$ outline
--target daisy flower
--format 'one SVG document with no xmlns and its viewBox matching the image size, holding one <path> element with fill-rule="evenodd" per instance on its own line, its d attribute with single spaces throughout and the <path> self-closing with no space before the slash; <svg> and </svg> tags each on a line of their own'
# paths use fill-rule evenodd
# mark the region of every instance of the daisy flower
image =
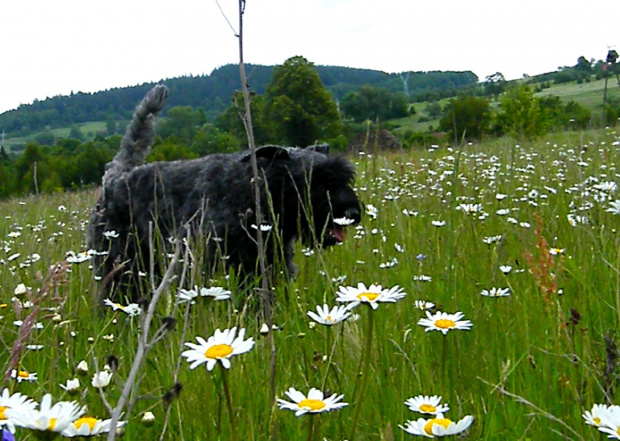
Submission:
<svg viewBox="0 0 620 441">
<path fill-rule="evenodd" d="M 66 392 L 70 394 L 74 394 L 77 393 L 80 387 L 80 383 L 78 378 L 74 378 L 74 379 L 67 380 L 66 385 L 60 384 L 59 387 L 66 391 Z"/>
<path fill-rule="evenodd" d="M 112 419 L 102 420 L 92 417 L 81 417 L 65 428 L 61 433 L 62 436 L 71 438 L 74 437 L 92 437 L 109 432 L 111 421 Z M 122 427 L 127 423 L 124 421 L 119 421 L 116 427 L 118 428 Z"/>
<path fill-rule="evenodd" d="M 308 310 L 307 314 L 310 318 L 316 322 L 327 326 L 331 326 L 341 322 L 347 319 L 351 314 L 346 306 L 342 305 L 338 306 L 335 306 L 330 310 L 328 305 L 326 303 L 325 305 L 316 307 L 317 313 Z"/>
<path fill-rule="evenodd" d="M 381 302 L 389 302 L 393 303 L 405 297 L 406 293 L 397 285 L 389 289 L 382 289 L 381 285 L 371 285 L 367 288 L 364 284 L 360 282 L 357 287 L 340 287 L 338 292 L 336 293 L 338 302 L 345 302 L 350 304 L 346 308 L 350 310 L 365 302 L 370 305 L 375 311 Z"/>
<path fill-rule="evenodd" d="M 112 302 L 110 299 L 104 299 L 104 305 L 111 307 L 113 311 L 119 310 L 131 316 L 135 316 L 140 315 L 142 311 L 139 305 L 135 303 L 132 303 L 126 306 L 119 303 Z"/>
<path fill-rule="evenodd" d="M 429 310 L 434 308 L 435 304 L 431 302 L 427 301 L 419 300 L 415 300 L 414 305 L 417 309 L 422 310 Z"/>
<path fill-rule="evenodd" d="M 104 388 L 108 386 L 110 382 L 113 375 L 110 371 L 104 370 L 95 373 L 91 381 L 91 385 L 96 388 Z"/>
<path fill-rule="evenodd" d="M 451 330 L 455 329 L 458 330 L 468 330 L 473 326 L 470 320 L 461 320 L 465 315 L 461 312 L 457 312 L 453 314 L 438 311 L 434 315 L 427 311 L 426 312 L 427 318 L 423 318 L 418 321 L 418 325 L 426 327 L 425 332 L 434 331 L 440 331 L 445 335 Z"/>
<path fill-rule="evenodd" d="M 355 223 L 355 221 L 356 220 L 345 217 L 341 217 L 343 218 L 334 218 L 333 221 L 336 224 L 342 226 L 347 226 L 351 225 Z"/>
<path fill-rule="evenodd" d="M 179 302 L 185 302 L 189 301 L 192 304 L 196 303 L 194 301 L 198 296 L 211 298 L 218 301 L 230 299 L 231 295 L 231 291 L 225 289 L 221 287 L 201 288 L 199 289 L 196 285 L 193 290 L 189 290 L 181 289 L 177 295 Z"/>
<path fill-rule="evenodd" d="M 431 438 L 455 435 L 460 433 L 468 429 L 474 420 L 473 416 L 467 416 L 455 423 L 449 419 L 444 418 L 443 414 L 439 413 L 433 418 L 428 420 L 421 418 L 416 421 L 408 421 L 405 426 L 399 425 L 400 428 L 412 435 L 423 436 Z"/>
<path fill-rule="evenodd" d="M 600 417 L 600 424 L 598 427 L 599 431 L 608 434 L 608 438 L 612 439 L 616 439 L 620 440 L 620 406 L 614 405 L 610 406 L 605 409 L 601 406 L 599 415 Z"/>
<path fill-rule="evenodd" d="M 211 372 L 219 360 L 224 368 L 229 369 L 232 356 L 238 355 L 247 352 L 253 348 L 255 342 L 251 336 L 248 340 L 244 340 L 245 332 L 244 327 L 239 331 L 239 335 L 235 338 L 237 327 L 230 328 L 223 331 L 216 329 L 214 335 L 205 341 L 202 337 L 195 337 L 199 344 L 189 343 L 184 344 L 192 349 L 184 351 L 181 355 L 186 358 L 191 364 L 189 369 L 193 369 L 206 362 L 206 369 Z"/>
<path fill-rule="evenodd" d="M 500 266 L 499 267 L 500 271 L 504 273 L 505 274 L 509 274 L 512 270 L 512 266 L 508 265 L 502 265 Z"/>
<path fill-rule="evenodd" d="M 323 392 L 315 388 L 310 389 L 307 396 L 291 387 L 285 393 L 292 402 L 289 402 L 282 399 L 277 399 L 278 405 L 281 409 L 294 411 L 297 417 L 307 413 L 321 413 L 339 409 L 348 405 L 348 403 L 340 402 L 344 396 L 335 394 L 325 399 Z"/>
<path fill-rule="evenodd" d="M 15 426 L 12 420 L 6 416 L 6 411 L 10 409 L 14 409 L 17 411 L 25 407 L 27 411 L 36 409 L 37 404 L 26 396 L 19 393 L 10 394 L 9 389 L 5 388 L 0 395 L 0 429 L 4 428 L 8 429 L 10 433 L 15 433 Z"/>
<path fill-rule="evenodd" d="M 23 381 L 27 381 L 29 382 L 38 380 L 37 375 L 37 373 L 30 373 L 26 371 L 16 370 L 15 369 L 11 371 L 11 378 L 15 379 L 20 383 Z"/>
<path fill-rule="evenodd" d="M 442 397 L 435 395 L 433 396 L 420 395 L 408 399 L 405 403 L 409 408 L 412 411 L 429 414 L 436 415 L 440 413 L 443 414 L 449 410 L 449 406 L 440 404 Z"/>
<path fill-rule="evenodd" d="M 78 403 L 74 402 L 60 401 L 52 406 L 52 398 L 51 394 L 46 394 L 42 399 L 38 410 L 22 407 L 18 409 L 9 409 L 5 411 L 5 415 L 18 427 L 45 432 L 49 432 L 60 433 L 85 413 L 85 407 L 80 407 Z"/>
<path fill-rule="evenodd" d="M 599 427 L 601 423 L 601 415 L 608 410 L 608 406 L 604 404 L 594 404 L 591 410 L 584 413 L 583 416 L 584 419 L 587 424 L 592 426 Z"/>
<path fill-rule="evenodd" d="M 485 289 L 482 290 L 481 295 L 489 297 L 498 297 L 509 296 L 510 294 L 510 289 L 508 288 L 498 288 L 494 287 L 489 290 Z"/>
</svg>

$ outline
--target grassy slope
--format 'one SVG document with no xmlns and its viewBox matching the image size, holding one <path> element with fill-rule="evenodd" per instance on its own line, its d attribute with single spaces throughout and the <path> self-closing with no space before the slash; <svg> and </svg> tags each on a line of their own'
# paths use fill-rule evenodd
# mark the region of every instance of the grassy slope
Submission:
<svg viewBox="0 0 620 441">
<path fill-rule="evenodd" d="M 468 414 L 476 417 L 467 440 L 546 439 L 601 439 L 595 429 L 584 424 L 581 414 L 595 403 L 604 403 L 605 335 L 614 335 L 620 320 L 618 281 L 620 217 L 607 212 L 595 183 L 617 179 L 620 140 L 615 133 L 558 134 L 537 143 L 514 144 L 504 139 L 467 147 L 460 153 L 444 147 L 436 151 L 411 151 L 405 156 L 356 158 L 359 194 L 365 203 L 378 207 L 377 219 L 366 217 L 344 246 L 308 257 L 298 252 L 300 276 L 293 284 L 276 288 L 274 320 L 282 329 L 275 334 L 277 349 L 277 397 L 291 386 L 304 391 L 313 386 L 344 394 L 349 407 L 320 417 L 316 425 L 317 439 L 340 440 L 347 438 L 355 402 L 363 402 L 357 440 L 410 439 L 397 426 L 420 416 L 407 410 L 403 403 L 410 396 L 439 394 L 450 407 L 447 417 L 456 420 Z M 306 440 L 309 417 L 295 418 L 291 412 L 269 408 L 269 347 L 258 332 L 262 321 L 257 319 L 256 300 L 234 291 L 234 301 L 193 305 L 186 323 L 181 312 L 171 312 L 169 301 L 160 305 L 157 322 L 170 314 L 178 319 L 176 329 L 152 350 L 137 394 L 151 397 L 138 402 L 131 416 L 125 440 L 157 439 L 163 425 L 164 406 L 159 398 L 177 380 L 185 386 L 179 400 L 174 401 L 167 439 L 231 439 L 219 367 L 211 374 L 201 367 L 191 371 L 183 360 L 177 379 L 174 374 L 185 322 L 187 341 L 210 336 L 215 329 L 242 325 L 257 342 L 254 350 L 233 359 L 229 377 L 237 421 L 237 440 L 270 440 L 269 424 L 276 424 L 280 440 Z M 88 264 L 74 265 L 59 288 L 59 302 L 47 301 L 41 306 L 58 308 L 59 320 L 52 320 L 54 312 L 43 310 L 36 319 L 44 324 L 26 343 L 45 345 L 41 351 L 23 351 L 19 366 L 38 373 L 39 382 L 8 385 L 39 400 L 45 391 L 58 399 L 71 399 L 57 386 L 76 375 L 75 366 L 82 358 L 101 367 L 111 353 L 121 360 L 115 383 L 104 390 L 108 399 L 114 404 L 134 354 L 139 329 L 136 319 L 128 319 L 120 311 L 99 315 L 92 301 L 96 287 Z M 19 282 L 38 290 L 49 265 L 63 259 L 68 250 L 84 250 L 84 225 L 96 197 L 92 191 L 48 196 L 32 196 L 1 203 L 0 235 L 5 243 L 0 279 L 4 307 L 0 327 L 4 350 L 0 355 L 1 366 L 8 367 L 8 350 L 18 334 L 12 322 L 30 311 L 15 312 L 10 301 Z M 377 311 L 358 306 L 359 320 L 331 328 L 311 327 L 306 312 L 325 302 L 334 306 L 335 277 L 345 277 L 344 285 L 379 283 L 387 287 L 401 285 L 408 296 L 395 304 L 382 304 Z M 413 305 L 416 298 L 435 302 L 442 312 L 462 311 L 473 324 L 472 331 L 427 332 L 416 323 L 425 314 Z M 375 317 L 369 386 L 364 397 L 356 396 L 361 349 L 370 313 Z M 105 408 L 86 375 L 78 398 L 95 416 L 106 417 Z M 488 298 L 480 295 L 482 289 L 510 287 L 510 297 Z M 563 248 L 565 254 L 544 260 L 541 235 L 551 247 Z M 479 203 L 484 211 L 470 216 L 455 207 L 462 203 Z M 155 426 L 145 429 L 138 420 L 144 410 L 155 412 Z M 573 213 L 588 217 L 588 223 L 571 226 L 566 215 Z M 194 268 L 190 285 L 212 285 Z M 563 290 L 543 295 L 540 287 L 555 284 Z M 520 403 L 500 390 L 520 396 L 539 409 Z M 488 245 L 482 239 L 501 235 L 502 241 Z M 514 270 L 505 277 L 498 267 L 509 264 Z M 396 258 L 399 264 L 385 270 L 380 265 Z M 432 282 L 414 282 L 418 275 L 432 276 Z M 580 315 L 576 325 L 570 321 L 572 308 Z M 446 220 L 444 228 L 431 225 L 432 220 Z M 495 213 L 501 208 L 511 209 L 508 216 Z M 617 394 L 611 392 L 610 401 L 620 404 Z M 27 264 L 34 252 L 42 259 Z M 403 214 L 404 208 L 416 212 L 415 217 Z M 536 270 L 549 271 L 536 277 Z M 496 193 L 508 195 L 499 201 Z"/>
<path fill-rule="evenodd" d="M 539 96 L 559 96 L 566 103 L 570 101 L 575 101 L 580 104 L 593 110 L 593 115 L 600 111 L 602 101 L 604 86 L 604 80 L 597 80 L 590 83 L 577 84 L 577 82 L 550 86 L 536 95 Z M 415 103 L 416 115 L 411 117 L 398 119 L 390 121 L 399 127 L 395 133 L 404 133 L 408 131 L 419 132 L 426 132 L 431 125 L 437 129 L 439 123 L 438 119 L 425 122 L 419 122 L 420 116 L 428 116 L 424 111 L 428 103 Z M 615 77 L 608 80 L 608 99 L 620 99 L 620 87 Z M 449 98 L 439 101 L 442 107 L 449 102 Z M 492 103 L 494 107 L 498 103 Z"/>
</svg>

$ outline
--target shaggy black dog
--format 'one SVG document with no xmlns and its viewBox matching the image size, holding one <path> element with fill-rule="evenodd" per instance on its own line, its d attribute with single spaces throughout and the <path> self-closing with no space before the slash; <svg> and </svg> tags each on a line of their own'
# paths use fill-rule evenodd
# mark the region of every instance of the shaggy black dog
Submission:
<svg viewBox="0 0 620 441">
<path fill-rule="evenodd" d="M 212 154 L 201 159 L 143 164 L 153 142 L 155 115 L 161 110 L 168 95 L 168 89 L 163 86 L 153 88 L 138 106 L 121 144 L 120 151 L 108 165 L 103 180 L 101 194 L 91 217 L 88 234 L 89 246 L 99 252 L 94 265 L 106 284 L 105 292 L 116 298 L 126 295 L 135 298 L 137 293 L 130 288 L 138 281 L 137 273 L 148 269 L 150 236 L 156 231 L 165 246 L 167 238 L 183 238 L 189 231 L 192 238 L 202 240 L 208 265 L 224 256 L 227 268 L 233 268 L 246 276 L 256 272 L 258 260 L 252 166 L 249 151 L 232 154 Z M 264 227 L 271 226 L 271 231 L 262 234 L 266 239 L 266 256 L 269 266 L 283 260 L 290 277 L 296 273 L 293 257 L 294 242 L 298 237 L 307 245 L 331 246 L 343 241 L 346 235 L 343 224 L 360 222 L 362 207 L 352 188 L 355 175 L 353 165 L 342 156 L 329 156 L 326 144 L 302 149 L 266 146 L 256 150 L 261 187 Z M 155 252 L 163 253 L 166 246 Z"/>
</svg>

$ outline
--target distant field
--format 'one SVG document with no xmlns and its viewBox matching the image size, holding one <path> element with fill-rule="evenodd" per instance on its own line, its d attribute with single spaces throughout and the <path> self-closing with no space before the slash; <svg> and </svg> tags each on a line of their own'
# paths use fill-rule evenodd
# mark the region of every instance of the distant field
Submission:
<svg viewBox="0 0 620 441">
<path fill-rule="evenodd" d="M 572 83 L 553 86 L 537 94 L 537 96 L 559 96 L 563 101 L 567 102 L 573 100 L 584 106 L 592 108 L 598 108 L 602 104 L 602 100 L 604 88 L 604 80 L 592 81 L 594 82 L 580 84 Z M 608 80 L 608 89 L 607 94 L 608 98 L 620 98 L 620 88 L 615 77 Z"/>
<path fill-rule="evenodd" d="M 89 140 L 94 138 L 97 132 L 106 130 L 106 123 L 103 121 L 98 121 L 94 122 L 89 122 L 77 125 L 86 139 Z M 7 138 L 4 143 L 5 148 L 12 150 L 16 148 L 21 149 L 28 142 L 33 141 L 44 132 L 39 132 L 25 137 L 17 137 Z M 71 129 L 70 127 L 51 129 L 50 131 L 56 139 L 69 137 Z"/>
</svg>

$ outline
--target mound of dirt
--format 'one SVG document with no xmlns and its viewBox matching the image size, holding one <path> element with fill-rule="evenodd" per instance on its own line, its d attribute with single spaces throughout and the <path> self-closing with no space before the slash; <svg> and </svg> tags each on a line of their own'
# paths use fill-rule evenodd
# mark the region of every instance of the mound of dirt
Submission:
<svg viewBox="0 0 620 441">
<path fill-rule="evenodd" d="M 397 137 L 387 130 L 383 129 L 378 132 L 375 130 L 370 130 L 369 132 L 356 135 L 348 145 L 348 150 L 352 152 L 358 152 L 363 151 L 367 153 L 371 153 L 385 151 L 400 151 L 403 147 Z"/>
</svg>

